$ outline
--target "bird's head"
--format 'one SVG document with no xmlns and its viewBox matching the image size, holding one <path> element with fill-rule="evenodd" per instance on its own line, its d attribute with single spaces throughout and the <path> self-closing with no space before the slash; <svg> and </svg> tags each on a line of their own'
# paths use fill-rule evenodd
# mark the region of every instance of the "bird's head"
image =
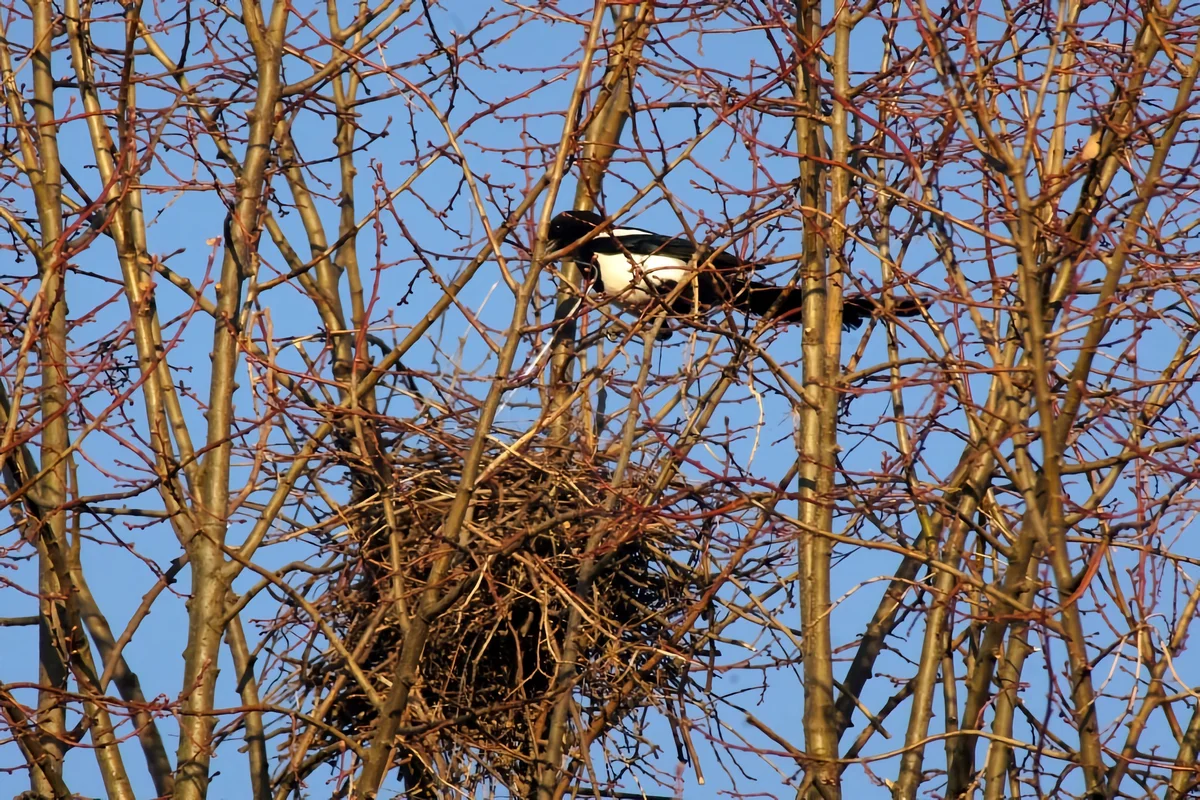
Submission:
<svg viewBox="0 0 1200 800">
<path fill-rule="evenodd" d="M 604 223 L 604 218 L 598 214 L 590 211 L 576 210 L 569 210 L 558 213 L 552 220 L 549 227 L 549 238 L 548 245 L 551 251 L 560 249 L 586 236 Z"/>
</svg>

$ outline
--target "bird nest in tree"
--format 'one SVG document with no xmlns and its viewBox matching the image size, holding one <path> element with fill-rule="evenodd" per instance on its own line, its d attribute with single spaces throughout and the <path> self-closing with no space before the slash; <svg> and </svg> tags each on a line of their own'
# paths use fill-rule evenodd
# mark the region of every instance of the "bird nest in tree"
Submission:
<svg viewBox="0 0 1200 800">
<path fill-rule="evenodd" d="M 386 698 L 393 682 L 409 619 L 423 596 L 441 599 L 400 726 L 398 754 L 412 795 L 421 778 L 462 788 L 497 779 L 519 793 L 527 792 L 546 743 L 557 670 L 566 656 L 568 620 L 574 608 L 580 622 L 574 641 L 575 659 L 567 675 L 580 704 L 569 725 L 590 724 L 608 702 L 608 726 L 633 724 L 627 713 L 649 694 L 679 690 L 692 644 L 675 636 L 676 622 L 693 609 L 704 588 L 696 570 L 699 504 L 713 501 L 678 481 L 649 506 L 643 505 L 658 474 L 630 465 L 619 487 L 614 485 L 614 466 L 550 448 L 515 451 L 498 445 L 486 453 L 463 534 L 449 542 L 442 529 L 461 480 L 462 465 L 469 442 L 446 435 L 388 458 L 386 468 L 351 465 L 356 499 L 345 515 L 338 562 L 321 595 L 310 599 L 356 661 L 378 698 Z M 323 721 L 348 739 L 367 745 L 379 712 L 336 648 L 328 648 L 302 660 L 297 679 L 306 691 L 334 700 Z M 310 749 L 336 751 L 339 735 L 319 728 Z M 437 587 L 428 585 L 432 564 L 448 557 L 450 567 Z"/>
</svg>

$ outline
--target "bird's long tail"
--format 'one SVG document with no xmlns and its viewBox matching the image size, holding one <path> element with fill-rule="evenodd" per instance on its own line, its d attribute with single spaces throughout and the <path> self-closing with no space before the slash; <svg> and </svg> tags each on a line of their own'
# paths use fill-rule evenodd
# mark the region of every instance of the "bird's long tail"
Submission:
<svg viewBox="0 0 1200 800">
<path fill-rule="evenodd" d="M 776 319 L 799 319 L 803 308 L 803 293 L 799 288 L 785 289 L 755 282 L 751 282 L 746 288 L 749 309 L 753 314 L 764 315 L 774 307 Z M 882 302 L 873 297 L 859 294 L 845 295 L 843 300 L 842 321 L 843 328 L 847 330 L 856 329 L 877 313 L 882 313 Z M 898 297 L 893 300 L 892 313 L 898 317 L 912 317 L 921 315 L 922 307 L 919 301 L 910 297 Z"/>
</svg>

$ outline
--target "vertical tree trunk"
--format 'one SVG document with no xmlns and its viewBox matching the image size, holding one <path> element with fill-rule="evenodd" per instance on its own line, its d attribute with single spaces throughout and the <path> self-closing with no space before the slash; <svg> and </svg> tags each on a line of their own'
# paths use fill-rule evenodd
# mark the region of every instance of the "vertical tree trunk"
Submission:
<svg viewBox="0 0 1200 800">
<path fill-rule="evenodd" d="M 820 533 L 832 529 L 838 399 L 836 388 L 840 358 L 841 307 L 840 282 L 832 265 L 840 259 L 841 227 L 829 225 L 830 199 L 827 182 L 831 185 L 834 219 L 845 212 L 848 176 L 842 170 L 826 168 L 826 134 L 832 135 L 835 162 L 849 153 L 844 111 L 835 103 L 834 126 L 828 132 L 822 124 L 820 62 L 815 53 L 824 45 L 820 2 L 802 0 L 797 5 L 796 39 L 800 50 L 796 74 L 796 140 L 800 156 L 800 195 L 804 213 L 803 269 L 801 284 L 804 293 L 803 356 L 803 395 L 799 415 L 798 457 L 800 494 L 798 543 L 804 698 L 803 721 L 807 773 L 797 797 L 840 799 L 840 774 L 836 763 L 838 738 L 832 658 L 830 580 L 832 541 Z M 835 60 L 836 79 L 843 84 L 848 68 L 848 19 L 843 11 L 838 20 Z"/>
<path fill-rule="evenodd" d="M 264 18 L 259 3 L 246 3 L 243 9 L 245 28 L 257 60 L 256 102 L 249 116 L 249 137 L 237 185 L 238 194 L 227 223 L 227 237 L 217 298 L 207 424 L 207 452 L 202 463 L 198 491 L 197 532 L 185 543 L 192 571 L 191 597 L 188 603 L 188 643 L 184 655 L 180 740 L 176 762 L 176 800 L 201 800 L 208 794 L 212 733 L 217 719 L 212 716 L 229 574 L 223 548 L 226 540 L 232 448 L 233 400 L 237 387 L 235 376 L 241 350 L 238 327 L 244 282 L 252 273 L 256 234 L 264 202 L 264 189 L 278 101 L 281 91 L 280 61 L 290 7 L 283 3 L 273 3 L 269 20 Z"/>
<path fill-rule="evenodd" d="M 61 581 L 65 561 L 54 563 L 65 556 L 66 517 L 62 509 L 66 499 L 67 452 L 69 445 L 67 409 L 66 302 L 63 279 L 66 265 L 61 258 L 62 231 L 61 180 L 54 98 L 51 28 L 55 12 L 49 0 L 37 0 L 32 4 L 34 47 L 32 54 L 36 153 L 25 153 L 36 198 L 42 237 L 39 263 L 42 301 L 40 416 L 43 425 L 40 461 L 44 473 L 38 484 L 37 500 L 42 511 L 38 545 L 40 602 L 38 723 L 42 747 L 52 759 L 42 763 L 59 772 L 66 749 L 64 699 L 60 693 L 68 687 L 68 638 L 77 634 L 69 629 L 66 599 L 70 587 Z M 31 772 L 33 791 L 51 796 L 51 782 L 36 770 Z"/>
<path fill-rule="evenodd" d="M 643 46 L 650 31 L 653 8 L 653 2 L 643 2 L 637 5 L 619 6 L 613 13 L 615 29 L 608 55 L 608 65 L 591 110 L 591 119 L 584 133 L 580 157 L 581 173 L 572 208 L 587 210 L 594 209 L 600 196 L 604 175 L 618 147 L 623 129 L 631 113 L 632 92 Z M 552 409 L 563 408 L 572 393 L 576 321 L 573 315 L 568 316 L 578 297 L 580 275 L 574 261 L 569 259 L 560 264 L 562 278 L 556 297 L 556 316 L 563 319 L 561 330 L 555 332 L 556 341 L 551 360 Z M 565 413 L 558 416 L 552 425 L 552 437 L 563 442 L 569 433 L 572 415 Z M 602 15 L 608 4 L 598 1 L 594 14 Z M 581 65 L 585 75 L 591 64 L 585 63 Z"/>
</svg>

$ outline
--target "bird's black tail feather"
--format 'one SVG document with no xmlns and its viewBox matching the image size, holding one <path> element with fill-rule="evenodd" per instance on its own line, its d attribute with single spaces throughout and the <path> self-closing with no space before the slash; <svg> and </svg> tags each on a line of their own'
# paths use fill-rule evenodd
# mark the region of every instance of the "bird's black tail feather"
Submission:
<svg viewBox="0 0 1200 800">
<path fill-rule="evenodd" d="M 882 311 L 882 302 L 874 297 L 863 295 L 852 295 L 844 297 L 843 305 L 842 323 L 845 330 L 857 329 L 865 320 L 870 318 L 877 310 Z M 920 316 L 922 312 L 922 304 L 913 297 L 894 297 L 892 304 L 891 313 L 898 317 L 911 317 Z"/>
<path fill-rule="evenodd" d="M 751 313 L 763 316 L 775 307 L 775 319 L 800 319 L 803 306 L 803 292 L 797 287 L 786 289 L 753 282 L 744 288 L 746 305 Z M 882 302 L 870 296 L 856 294 L 844 296 L 842 318 L 843 328 L 847 330 L 857 329 L 878 311 L 882 311 Z M 916 299 L 909 297 L 898 297 L 893 300 L 892 313 L 899 317 L 912 317 L 921 315 L 922 306 Z"/>
</svg>

